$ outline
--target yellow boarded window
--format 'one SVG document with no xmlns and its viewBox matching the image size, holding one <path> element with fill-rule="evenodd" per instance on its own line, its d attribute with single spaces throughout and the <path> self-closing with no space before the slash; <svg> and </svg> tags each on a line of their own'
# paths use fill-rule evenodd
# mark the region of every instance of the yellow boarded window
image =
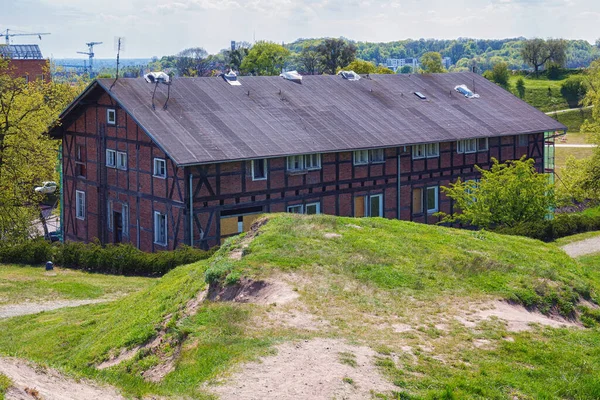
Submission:
<svg viewBox="0 0 600 400">
<path fill-rule="evenodd" d="M 413 205 L 412 210 L 413 214 L 416 214 L 423 213 L 423 189 L 421 188 L 414 188 L 413 191 Z"/>
<path fill-rule="evenodd" d="M 357 217 L 364 217 L 365 215 L 365 196 L 358 196 L 354 198 L 354 216 Z"/>
</svg>

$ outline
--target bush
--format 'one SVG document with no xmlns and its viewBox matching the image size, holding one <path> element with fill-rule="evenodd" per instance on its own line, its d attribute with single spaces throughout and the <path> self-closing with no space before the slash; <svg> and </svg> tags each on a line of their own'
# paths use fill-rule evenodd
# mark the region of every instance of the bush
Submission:
<svg viewBox="0 0 600 400">
<path fill-rule="evenodd" d="M 522 223 L 512 227 L 498 227 L 493 230 L 498 233 L 522 236 L 549 242 L 559 238 L 576 234 L 591 231 L 600 230 L 600 216 L 591 216 L 580 214 L 557 214 L 554 219 L 535 222 Z"/>
<path fill-rule="evenodd" d="M 187 246 L 183 246 L 173 251 L 166 251 L 155 253 L 146 253 L 141 251 L 129 244 L 107 245 L 103 247 L 99 242 L 88 243 L 72 242 L 52 245 L 46 241 L 38 239 L 12 246 L 0 246 L 0 263 L 34 264 L 42 264 L 48 261 L 52 261 L 57 265 L 68 268 L 81 269 L 91 272 L 95 272 L 125 275 L 161 275 L 178 266 L 187 264 L 208 258 L 212 255 L 213 251 L 204 251 Z"/>
<path fill-rule="evenodd" d="M 585 96 L 587 92 L 587 87 L 583 77 L 579 76 L 570 76 L 561 86 L 561 94 L 565 99 L 570 107 L 573 108 L 578 107 L 581 101 Z"/>
</svg>

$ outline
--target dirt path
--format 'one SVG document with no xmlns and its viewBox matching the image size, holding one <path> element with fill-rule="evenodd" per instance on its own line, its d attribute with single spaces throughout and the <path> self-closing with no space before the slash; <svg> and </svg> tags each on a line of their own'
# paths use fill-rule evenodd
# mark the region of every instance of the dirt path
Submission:
<svg viewBox="0 0 600 400">
<path fill-rule="evenodd" d="M 359 400 L 372 398 L 371 391 L 382 393 L 393 391 L 395 387 L 381 376 L 375 364 L 377 354 L 367 347 L 349 345 L 339 340 L 329 339 L 313 339 L 309 341 L 294 343 L 287 343 L 277 346 L 277 355 L 266 357 L 259 362 L 248 363 L 242 366 L 239 372 L 230 377 L 224 377 L 226 385 L 209 387 L 222 400 L 248 400 L 271 399 L 287 400 L 298 399 L 327 400 L 334 399 Z"/>
<path fill-rule="evenodd" d="M 83 305 L 92 304 L 109 301 L 111 299 L 91 299 L 89 300 L 66 300 L 38 303 L 23 303 L 0 306 L 0 319 L 5 318 L 9 318 L 18 316 L 34 314 L 46 311 L 69 307 L 75 307 Z"/>
<path fill-rule="evenodd" d="M 106 386 L 100 386 L 89 381 L 83 380 L 76 381 L 65 377 L 53 369 L 47 369 L 13 358 L 0 358 L 0 372 L 12 379 L 13 385 L 6 394 L 6 400 L 34 400 L 38 399 L 51 400 L 124 400 L 124 397 L 119 394 L 116 389 Z"/>
<path fill-rule="evenodd" d="M 599 236 L 567 244 L 561 247 L 566 253 L 572 257 L 577 257 L 589 254 L 600 252 L 600 236 Z"/>
<path fill-rule="evenodd" d="M 594 148 L 597 146 L 594 144 L 565 144 L 557 143 L 556 142 L 555 147 L 570 148 Z"/>
<path fill-rule="evenodd" d="M 548 115 L 559 114 L 576 111 L 579 111 L 593 108 L 593 106 L 585 106 L 587 107 L 582 107 L 565 109 L 554 111 L 547 112 L 544 114 Z"/>
</svg>

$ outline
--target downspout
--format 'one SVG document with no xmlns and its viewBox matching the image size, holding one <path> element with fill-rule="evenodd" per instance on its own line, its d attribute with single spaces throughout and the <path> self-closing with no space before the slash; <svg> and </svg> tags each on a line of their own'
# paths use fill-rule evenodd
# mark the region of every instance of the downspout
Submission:
<svg viewBox="0 0 600 400">
<path fill-rule="evenodd" d="M 400 220 L 401 216 L 400 210 L 401 204 L 400 198 L 401 192 L 401 186 L 400 182 L 401 176 L 400 170 L 401 162 L 401 157 L 399 153 L 397 156 L 397 219 Z"/>
<path fill-rule="evenodd" d="M 63 165 L 64 167 L 63 158 L 63 148 L 62 143 L 59 146 L 59 154 L 60 176 L 60 183 L 59 181 L 60 189 L 60 223 L 59 238 L 61 243 L 64 243 L 64 235 L 65 237 L 64 228 L 64 192 L 63 188 L 64 180 Z"/>
<path fill-rule="evenodd" d="M 189 215 L 189 219 L 190 239 L 190 246 L 193 247 L 194 245 L 193 221 L 193 175 L 191 170 L 190 168 L 189 177 L 189 211 L 190 209 Z"/>
</svg>

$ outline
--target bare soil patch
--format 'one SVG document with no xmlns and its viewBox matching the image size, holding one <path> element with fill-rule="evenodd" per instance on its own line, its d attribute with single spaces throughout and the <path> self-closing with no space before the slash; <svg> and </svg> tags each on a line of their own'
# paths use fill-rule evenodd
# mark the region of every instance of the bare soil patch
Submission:
<svg viewBox="0 0 600 400">
<path fill-rule="evenodd" d="M 125 400 L 116 389 L 108 386 L 101 386 L 86 380 L 75 380 L 65 377 L 57 371 L 52 369 L 39 367 L 21 360 L 10 358 L 0 358 L 0 372 L 9 377 L 13 381 L 13 386 L 6 394 L 6 400 L 32 400 L 36 399 L 55 400 Z"/>
<path fill-rule="evenodd" d="M 223 400 L 280 399 L 308 399 L 319 400 L 342 399 L 354 400 L 371 398 L 373 392 L 384 393 L 394 390 L 394 386 L 383 378 L 375 365 L 376 353 L 368 347 L 349 345 L 340 340 L 328 339 L 311 339 L 313 340 L 296 343 L 287 343 L 277 346 L 277 354 L 242 366 L 239 371 L 230 377 L 226 377 L 227 383 L 223 385 L 209 386 L 209 388 Z M 348 363 L 348 359 L 354 360 Z"/>
<path fill-rule="evenodd" d="M 55 301 L 40 303 L 24 303 L 8 305 L 0 307 L 0 319 L 4 318 L 8 318 L 25 315 L 36 314 L 41 312 L 54 310 L 62 308 L 82 306 L 82 305 L 93 304 L 109 301 L 113 299 L 93 299 L 88 300 L 67 300 Z"/>
<path fill-rule="evenodd" d="M 600 236 L 594 237 L 580 241 L 570 243 L 561 247 L 568 255 L 574 258 L 585 255 L 600 252 Z"/>
<path fill-rule="evenodd" d="M 298 298 L 299 294 L 288 284 L 282 281 L 256 281 L 248 279 L 242 279 L 239 283 L 225 286 L 213 285 L 209 288 L 208 299 L 212 301 L 230 301 L 244 303 L 250 303 L 266 305 L 269 304 L 286 304 Z"/>
<path fill-rule="evenodd" d="M 507 326 L 507 331 L 517 332 L 531 329 L 531 324 L 538 324 L 557 328 L 566 327 L 582 327 L 579 323 L 554 315 L 548 316 L 535 311 L 529 311 L 523 306 L 509 303 L 504 301 L 493 301 L 479 306 L 470 312 L 455 318 L 468 327 L 474 327 L 480 322 L 487 319 L 495 317 L 505 322 Z"/>
</svg>

